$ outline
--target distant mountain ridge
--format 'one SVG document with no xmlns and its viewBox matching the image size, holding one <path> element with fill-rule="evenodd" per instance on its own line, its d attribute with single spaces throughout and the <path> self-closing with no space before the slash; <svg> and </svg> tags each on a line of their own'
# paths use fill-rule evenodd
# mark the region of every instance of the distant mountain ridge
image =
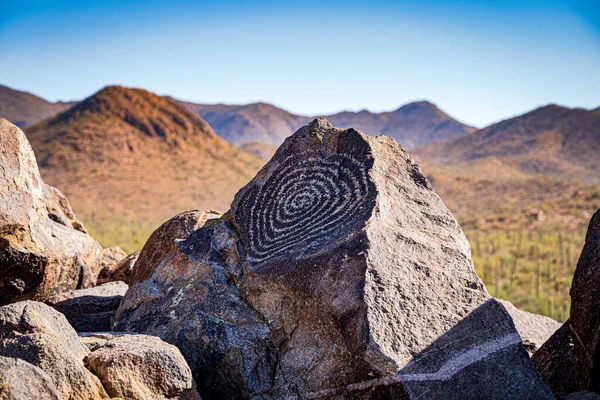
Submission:
<svg viewBox="0 0 600 400">
<path fill-rule="evenodd" d="M 55 115 L 71 107 L 76 102 L 59 102 L 53 103 L 27 92 L 12 89 L 6 86 L 0 85 L 0 117 L 5 118 L 21 128 Z"/>
<path fill-rule="evenodd" d="M 158 222 L 163 221 L 178 212 L 198 208 L 226 210 L 236 191 L 255 175 L 262 165 L 261 161 L 217 136 L 207 123 L 198 116 L 176 102 L 143 90 L 110 85 L 61 114 L 29 127 L 25 131 L 37 156 L 42 175 L 48 183 L 59 186 L 69 198 L 75 210 L 86 220 L 109 217 L 114 221 L 137 221 L 141 218 Z"/>
<path fill-rule="evenodd" d="M 425 101 L 406 104 L 395 111 L 376 113 L 365 110 L 357 112 L 346 111 L 330 115 L 324 115 L 333 125 L 343 128 L 355 128 L 371 135 L 389 135 L 409 150 L 429 143 L 446 140 L 473 132 L 475 129 L 452 118 L 438 108 L 435 104 Z M 283 140 L 301 126 L 316 118 L 293 114 L 282 109 L 266 103 L 257 103 L 236 106 L 220 104 L 209 105 L 179 101 L 184 105 L 207 121 L 220 136 L 239 146 L 252 142 L 264 143 L 273 146 L 279 146 Z"/>
<path fill-rule="evenodd" d="M 431 144 L 414 151 L 422 159 L 439 166 L 460 170 L 477 169 L 490 162 L 494 163 L 499 167 L 530 175 L 537 175 L 549 177 L 572 179 L 590 183 L 600 183 L 600 113 L 598 109 L 588 110 L 577 108 L 569 108 L 551 104 L 534 110 L 522 115 L 502 121 L 477 131 L 466 137 L 460 137 L 446 142 Z"/>
</svg>

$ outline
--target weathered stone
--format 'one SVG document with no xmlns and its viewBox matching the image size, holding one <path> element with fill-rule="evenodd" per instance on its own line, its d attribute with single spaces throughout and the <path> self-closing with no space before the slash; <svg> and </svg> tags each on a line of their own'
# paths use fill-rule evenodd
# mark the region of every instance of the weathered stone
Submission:
<svg viewBox="0 0 600 400">
<path fill-rule="evenodd" d="M 575 386 L 577 390 L 590 390 L 600 393 L 600 209 L 592 217 L 588 227 L 585 243 L 574 274 L 570 293 L 571 299 L 570 322 L 572 331 L 574 347 L 573 352 L 575 368 Z"/>
<path fill-rule="evenodd" d="M 5 400 L 61 400 L 62 398 L 51 379 L 43 370 L 21 359 L 5 357 L 0 356 L 0 399 Z"/>
<path fill-rule="evenodd" d="M 87 355 L 84 361 L 87 367 L 100 378 L 110 396 L 133 400 L 140 400 L 151 399 L 156 400 L 171 399 L 192 400 L 200 398 L 196 390 L 190 369 L 177 347 L 166 343 L 156 337 L 144 335 L 115 335 L 101 334 L 100 337 L 103 342 L 98 342 L 91 353 Z"/>
<path fill-rule="evenodd" d="M 273 158 L 235 198 L 231 210 L 218 221 L 207 224 L 162 254 L 160 263 L 149 278 L 128 290 L 117 313 L 117 329 L 158 335 L 183 350 L 204 398 L 431 398 L 462 399 L 484 394 L 490 399 L 548 399 L 553 398 L 521 344 L 521 340 L 506 309 L 489 296 L 473 269 L 468 242 L 462 231 L 413 160 L 390 137 L 371 138 L 357 131 L 336 129 L 321 118 L 300 129 L 281 146 Z"/>
<path fill-rule="evenodd" d="M 506 309 L 512 318 L 516 328 L 522 339 L 525 349 L 531 354 L 535 353 L 561 326 L 559 322 L 548 317 L 520 310 L 511 303 L 505 300 L 497 299 Z"/>
<path fill-rule="evenodd" d="M 0 119 L 0 224 L 0 305 L 27 299 L 43 300 L 52 294 L 67 290 L 92 286 L 96 280 L 101 253 L 101 246 L 84 232 L 83 226 L 78 226 L 65 198 L 55 189 L 44 185 L 38 170 L 34 154 L 23 132 L 4 119 Z"/>
<path fill-rule="evenodd" d="M 193 210 L 183 212 L 175 216 L 160 226 L 157 230 L 153 232 L 141 251 L 135 264 L 136 264 L 133 276 L 129 284 L 142 282 L 150 277 L 161 260 L 172 248 L 176 240 L 187 238 L 191 233 L 201 227 L 209 219 L 217 218 L 221 215 L 215 211 L 207 210 Z"/>
<path fill-rule="evenodd" d="M 104 265 L 98 276 L 97 283 L 98 285 L 115 281 L 123 281 L 129 285 L 134 272 L 135 265 L 139 256 L 140 250 L 127 256 L 114 264 Z"/>
<path fill-rule="evenodd" d="M 545 381 L 552 391 L 554 395 L 558 397 L 566 395 L 575 390 L 574 381 L 574 372 L 573 345 L 571 334 L 570 321 L 566 321 L 564 325 L 556 331 L 532 356 L 532 360 Z"/>
<path fill-rule="evenodd" d="M 90 352 L 87 348 L 79 339 L 77 334 L 69 324 L 64 316 L 57 311 L 42 303 L 30 301 L 24 301 L 0 307 L 0 355 L 8 357 L 20 358 L 40 368 L 50 376 L 55 386 L 65 399 L 76 400 L 92 400 L 109 398 L 97 377 L 84 367 L 83 358 Z"/>
<path fill-rule="evenodd" d="M 81 289 L 62 293 L 52 297 L 46 302 L 65 316 L 73 328 L 78 332 L 95 332 L 108 331 L 112 330 L 112 326 L 115 314 L 121 300 L 128 289 L 128 285 L 121 281 L 115 281 L 91 288 L 87 289 Z"/>
</svg>

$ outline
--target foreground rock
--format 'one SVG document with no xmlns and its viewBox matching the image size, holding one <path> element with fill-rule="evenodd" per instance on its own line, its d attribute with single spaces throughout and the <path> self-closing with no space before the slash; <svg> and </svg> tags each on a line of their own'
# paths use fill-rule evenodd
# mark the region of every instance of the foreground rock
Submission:
<svg viewBox="0 0 600 400">
<path fill-rule="evenodd" d="M 110 282 L 121 281 L 129 285 L 133 276 L 135 265 L 141 251 L 137 251 L 123 258 L 115 263 L 109 264 L 105 264 L 98 275 L 97 284 L 99 285 Z"/>
<path fill-rule="evenodd" d="M 51 379 L 43 370 L 21 359 L 4 357 L 0 356 L 0 399 L 5 400 L 61 400 L 62 398 Z"/>
<path fill-rule="evenodd" d="M 143 400 L 148 399 L 161 400 L 168 399 L 195 400 L 200 398 L 196 390 L 190 369 L 177 347 L 168 344 L 156 337 L 143 335 L 116 335 L 112 336 L 103 334 L 91 353 L 85 359 L 85 365 L 100 378 L 110 396 L 134 400 Z"/>
<path fill-rule="evenodd" d="M 116 281 L 97 286 L 93 288 L 76 290 L 63 293 L 53 296 L 46 302 L 60 312 L 64 314 L 71 326 L 78 332 L 95 332 L 108 331 L 112 330 L 112 326 L 115 314 L 120 302 L 128 288 L 127 284 L 120 281 Z"/>
<path fill-rule="evenodd" d="M 50 376 L 54 384 L 64 399 L 77 400 L 89 400 L 104 399 L 108 397 L 98 378 L 84 367 L 83 358 L 90 352 L 87 348 L 79 339 L 77 334 L 69 324 L 64 316 L 57 311 L 42 303 L 30 301 L 25 301 L 0 307 L 0 356 L 20 358 L 40 368 Z"/>
<path fill-rule="evenodd" d="M 59 191 L 44 184 L 39 174 L 34 154 L 23 132 L 4 119 L 0 119 L 0 222 L 0 306 L 13 302 L 27 299 L 44 300 L 52 294 L 68 290 L 92 286 L 95 282 L 101 256 L 101 246 L 86 234 L 82 224 L 75 218 L 66 199 Z"/>
<path fill-rule="evenodd" d="M 571 301 L 570 322 L 574 346 L 573 350 L 575 374 L 575 387 L 579 390 L 590 390 L 600 393 L 600 210 L 598 210 L 591 219 L 587 232 L 585 244 L 581 254 L 574 274 L 572 286 L 570 291 Z"/>
<path fill-rule="evenodd" d="M 183 212 L 177 215 L 163 224 L 155 231 L 151 235 L 141 251 L 135 263 L 136 264 L 134 273 L 130 280 L 130 284 L 142 282 L 149 278 L 154 272 L 161 259 L 169 252 L 174 245 L 176 240 L 185 239 L 193 232 L 204 225 L 207 220 L 220 217 L 220 214 L 209 210 L 192 210 Z"/>
<path fill-rule="evenodd" d="M 180 348 L 191 367 L 203 398 L 427 398 L 552 399 L 552 395 L 536 371 L 505 308 L 489 296 L 473 269 L 468 243 L 462 231 L 413 160 L 390 137 L 371 138 L 357 131 L 336 129 L 320 118 L 288 138 L 272 159 L 235 198 L 232 208 L 222 219 L 210 221 L 182 241 L 153 244 L 158 264 L 127 292 L 117 313 L 117 329 L 157 335 Z"/>
<path fill-rule="evenodd" d="M 558 322 L 548 317 L 520 310 L 511 303 L 505 300 L 499 299 L 497 300 L 504 306 L 511 316 L 516 328 L 522 339 L 525 349 L 531 354 L 535 353 L 562 325 Z"/>
</svg>

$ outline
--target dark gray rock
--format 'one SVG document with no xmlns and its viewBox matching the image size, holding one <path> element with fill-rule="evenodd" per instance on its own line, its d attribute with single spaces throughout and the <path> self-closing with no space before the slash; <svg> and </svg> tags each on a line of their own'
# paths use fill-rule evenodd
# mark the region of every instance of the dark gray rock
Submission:
<svg viewBox="0 0 600 400">
<path fill-rule="evenodd" d="M 88 348 L 80 341 L 76 333 L 61 313 L 42 303 L 30 301 L 24 301 L 0 307 L 0 356 L 20 358 L 40 368 L 50 376 L 54 384 L 63 397 L 70 400 L 91 400 L 104 399 L 108 397 L 98 378 L 85 368 L 82 360 L 89 352 Z"/>
<path fill-rule="evenodd" d="M 590 390 L 600 393 L 600 210 L 598 210 L 591 219 L 587 231 L 585 244 L 576 267 L 570 292 L 571 299 L 570 322 L 572 330 L 574 347 L 573 351 L 575 368 L 575 386 L 577 390 Z"/>
<path fill-rule="evenodd" d="M 96 281 L 101 254 L 101 246 L 86 234 L 84 229 L 75 218 L 66 199 L 59 191 L 44 184 L 40 176 L 32 148 L 21 130 L 4 119 L 0 119 L 0 226 L 0 306 L 13 302 L 30 299 L 43 301 L 52 294 L 68 290 L 93 286 Z"/>
<path fill-rule="evenodd" d="M 43 370 L 21 359 L 4 357 L 0 356 L 0 399 L 5 400 L 61 400 L 62 398 L 51 379 Z"/>
<path fill-rule="evenodd" d="M 179 347 L 188 361 L 204 398 L 424 398 L 549 399 L 554 398 L 533 366 L 506 309 L 490 297 L 474 271 L 468 243 L 463 232 L 413 160 L 390 137 L 373 138 L 351 129 L 335 129 L 322 118 L 300 129 L 281 146 L 273 158 L 235 198 L 230 211 L 218 221 L 210 222 L 162 255 L 152 275 L 128 290 L 117 313 L 117 329 L 157 335 Z"/>
<path fill-rule="evenodd" d="M 111 331 L 114 320 L 115 313 L 122 299 L 128 288 L 127 284 L 121 281 L 107 283 L 102 285 L 87 289 L 82 289 L 66 292 L 53 296 L 46 302 L 65 316 L 73 328 L 78 332 L 92 332 Z"/>
<path fill-rule="evenodd" d="M 87 367 L 99 377 L 110 396 L 131 400 L 144 400 L 148 399 L 159 400 L 200 400 L 190 369 L 177 347 L 166 343 L 156 337 L 144 335 L 118 335 L 100 334 L 97 342 L 92 351 L 84 360 Z"/>
</svg>

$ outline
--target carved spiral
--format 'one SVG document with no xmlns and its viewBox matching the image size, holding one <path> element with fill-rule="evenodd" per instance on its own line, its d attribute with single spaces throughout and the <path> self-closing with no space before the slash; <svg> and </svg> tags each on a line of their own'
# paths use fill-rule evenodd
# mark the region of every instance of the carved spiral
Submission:
<svg viewBox="0 0 600 400">
<path fill-rule="evenodd" d="M 284 158 L 263 185 L 257 184 L 245 193 L 237 207 L 236 218 L 241 224 L 244 235 L 248 262 L 258 263 L 283 254 L 309 253 L 327 243 L 348 235 L 358 220 L 362 223 L 370 216 L 373 187 L 367 175 L 368 166 L 347 154 L 336 154 L 327 158 L 302 158 L 297 155 Z"/>
</svg>

